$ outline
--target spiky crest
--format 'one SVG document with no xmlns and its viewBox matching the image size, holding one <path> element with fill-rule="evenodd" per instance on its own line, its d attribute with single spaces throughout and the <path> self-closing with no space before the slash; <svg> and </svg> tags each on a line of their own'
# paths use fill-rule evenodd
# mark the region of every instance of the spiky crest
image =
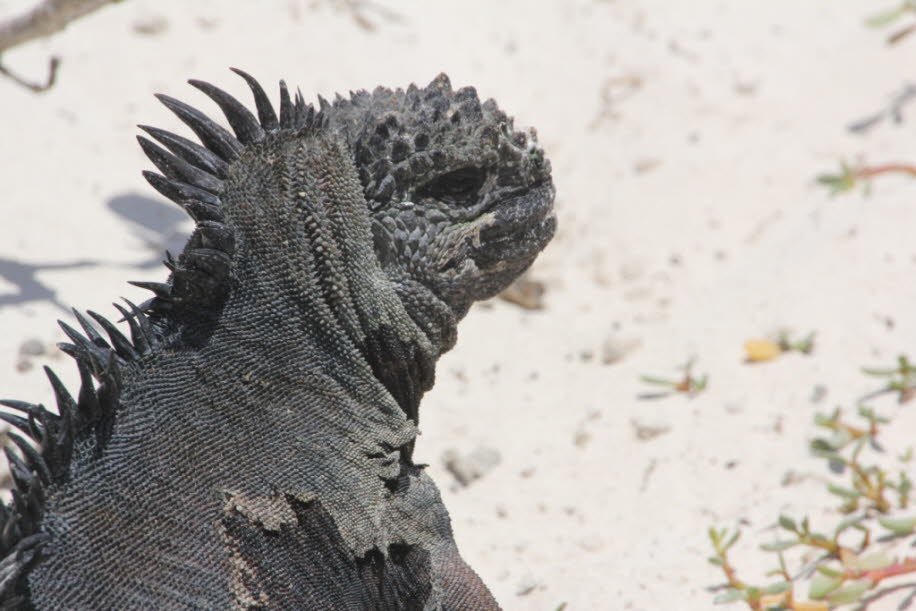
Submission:
<svg viewBox="0 0 916 611">
<path fill-rule="evenodd" d="M 108 339 L 80 311 L 72 311 L 83 333 L 62 321 L 58 323 L 71 342 L 58 344 L 60 349 L 75 360 L 82 383 L 75 399 L 51 368 L 44 368 L 58 405 L 56 414 L 42 405 L 13 400 L 0 400 L 0 405 L 16 413 L 0 411 L 0 419 L 24 434 L 8 433 L 14 447 L 4 448 L 14 485 L 10 505 L 0 504 L 0 600 L 7 609 L 25 604 L 21 579 L 40 556 L 41 548 L 50 536 L 39 531 L 47 487 L 65 484 L 69 478 L 75 449 L 98 456 L 105 447 L 119 404 L 122 368 L 152 353 L 164 340 L 155 322 L 178 309 L 205 312 L 225 296 L 235 240 L 231 227 L 223 223 L 220 195 L 228 168 L 244 148 L 279 130 L 297 130 L 320 124 L 322 116 L 297 93 L 293 102 L 284 82 L 280 82 L 281 104 L 279 117 L 258 82 L 247 73 L 233 68 L 247 83 L 254 96 L 258 117 L 226 92 L 204 81 L 188 81 L 220 105 L 235 134 L 229 132 L 198 110 L 166 95 L 158 95 L 159 100 L 193 130 L 203 145 L 167 131 L 149 126 L 139 126 L 156 142 L 138 135 L 142 150 L 162 174 L 143 172 L 145 179 L 164 196 L 181 206 L 198 225 L 177 261 L 168 252 L 165 264 L 171 272 L 168 283 L 130 282 L 154 293 L 155 297 L 139 306 L 125 299 L 126 307 L 113 304 L 131 329 L 129 339 L 111 321 L 92 311 L 86 313 L 102 328 Z"/>
<path fill-rule="evenodd" d="M 0 597 L 6 608 L 16 608 L 22 601 L 17 594 L 20 578 L 39 556 L 41 548 L 49 537 L 38 530 L 47 488 L 61 485 L 68 481 L 75 449 L 98 456 L 104 448 L 118 405 L 121 386 L 120 368 L 149 354 L 158 343 L 147 316 L 128 301 L 131 312 L 114 303 L 116 308 L 128 318 L 131 334 L 130 340 L 109 320 L 94 312 L 88 312 L 109 337 L 107 341 L 85 316 L 74 310 L 74 314 L 85 335 L 60 320 L 61 327 L 73 343 L 58 346 L 75 359 L 81 382 L 77 398 L 73 397 L 52 369 L 44 367 L 57 402 L 57 414 L 40 405 L 14 400 L 0 400 L 0 405 L 22 415 L 0 411 L 0 419 L 25 434 L 7 433 L 18 453 L 11 446 L 4 449 L 13 479 L 12 504 L 0 507 L 0 586 Z"/>
</svg>

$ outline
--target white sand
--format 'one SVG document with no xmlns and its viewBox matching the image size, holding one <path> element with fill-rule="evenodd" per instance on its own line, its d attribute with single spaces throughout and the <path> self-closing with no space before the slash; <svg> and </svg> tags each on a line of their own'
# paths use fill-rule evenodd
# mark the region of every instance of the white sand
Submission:
<svg viewBox="0 0 916 611">
<path fill-rule="evenodd" d="M 225 68 L 238 65 L 268 84 L 284 77 L 307 95 L 428 81 L 444 69 L 457 87 L 470 84 L 537 131 L 554 167 L 560 231 L 532 273 L 547 284 L 546 309 L 532 313 L 500 300 L 474 310 L 462 325 L 458 347 L 441 361 L 437 387 L 424 401 L 417 460 L 429 462 L 449 506 L 461 551 L 507 609 L 637 609 L 709 609 L 719 575 L 708 563 L 707 526 L 747 524 L 736 556 L 747 580 L 760 581 L 774 559 L 754 549 L 780 512 L 811 518 L 826 529 L 840 519 L 819 481 L 780 485 L 787 470 L 829 476 L 823 464 L 806 453 L 814 411 L 846 407 L 878 383 L 860 374 L 860 365 L 884 365 L 916 345 L 916 246 L 916 181 L 893 177 L 875 182 L 872 194 L 829 198 L 813 177 L 859 156 L 870 162 L 916 160 L 912 134 L 915 115 L 898 127 L 885 122 L 862 137 L 846 132 L 847 123 L 880 109 L 912 73 L 915 38 L 891 49 L 862 20 L 893 1 L 664 2 L 660 0 L 435 3 L 416 0 L 365 7 L 370 31 L 337 3 L 298 1 L 230 4 L 213 0 L 188 3 L 135 0 L 104 9 L 56 36 L 5 54 L 7 65 L 38 78 L 52 52 L 64 57 L 58 85 L 38 96 L 0 79 L 0 302 L 17 293 L 9 260 L 39 268 L 35 278 L 64 304 L 111 314 L 110 302 L 120 295 L 143 298 L 127 279 L 162 280 L 165 268 L 136 266 L 154 259 L 164 240 L 117 214 L 139 197 L 161 200 L 139 175 L 149 165 L 132 139 L 138 123 L 184 129 L 150 94 L 163 91 L 210 110 L 213 106 L 183 80 L 203 77 L 248 100 L 244 83 Z M 40 367 L 18 373 L 17 352 L 23 340 L 62 341 L 53 319 L 66 315 L 32 286 L 27 300 L 0 307 L 0 395 L 51 401 Z M 742 364 L 742 342 L 783 326 L 818 333 L 816 353 L 754 366 Z M 639 400 L 640 374 L 669 375 L 692 354 L 710 378 L 709 390 L 694 399 Z M 502 463 L 465 489 L 455 490 L 440 458 L 448 447 L 467 453 L 480 445 L 499 449 Z M 884 440 L 900 451 L 913 440 L 914 407 L 885 398 L 873 403 L 898 423 Z M 602 345 L 609 340 L 640 345 L 615 365 L 601 364 Z M 141 207 L 161 227 L 176 229 L 174 208 L 152 203 Z M 639 441 L 634 424 L 669 428 L 654 439 Z M 3 0 L 0 15 L 19 12 L 24 2 Z M 61 374 L 76 379 L 66 359 L 51 358 Z M 809 398 L 818 383 L 829 390 L 817 406 Z M 68 270 L 44 267 L 83 260 L 93 264 Z M 869 609 L 896 609 L 890 597 Z"/>
</svg>

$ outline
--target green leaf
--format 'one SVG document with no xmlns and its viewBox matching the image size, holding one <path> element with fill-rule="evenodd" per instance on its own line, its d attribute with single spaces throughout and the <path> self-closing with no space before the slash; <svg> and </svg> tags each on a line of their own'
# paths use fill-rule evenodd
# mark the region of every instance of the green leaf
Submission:
<svg viewBox="0 0 916 611">
<path fill-rule="evenodd" d="M 777 541 L 769 543 L 765 543 L 760 545 L 760 549 L 766 551 L 777 552 L 785 550 L 790 548 L 798 544 L 798 540 L 785 540 L 781 541 Z"/>
<path fill-rule="evenodd" d="M 851 603 L 860 599 L 862 595 L 871 587 L 871 582 L 867 580 L 861 580 L 848 583 L 841 588 L 830 594 L 827 598 L 828 603 L 832 605 L 838 605 Z"/>
<path fill-rule="evenodd" d="M 840 175 L 821 174 L 816 177 L 816 181 L 820 184 L 826 186 L 830 191 L 832 195 L 834 195 L 848 191 L 852 189 L 854 185 L 854 180 L 850 176 Z"/>
<path fill-rule="evenodd" d="M 789 517 L 782 515 L 780 515 L 778 519 L 779 525 L 784 529 L 796 533 L 798 532 L 798 528 L 795 521 Z"/>
<path fill-rule="evenodd" d="M 836 450 L 840 449 L 847 445 L 853 438 L 851 434 L 846 429 L 836 430 L 827 443 L 830 447 Z"/>
<path fill-rule="evenodd" d="M 719 557 L 709 557 L 708 560 L 709 563 L 716 566 L 722 566 L 724 565 L 724 561 Z"/>
<path fill-rule="evenodd" d="M 878 552 L 858 557 L 856 564 L 858 569 L 864 571 L 870 571 L 884 568 L 893 564 L 894 560 L 884 552 Z"/>
<path fill-rule="evenodd" d="M 834 535 L 838 535 L 847 529 L 851 527 L 856 527 L 863 518 L 862 516 L 853 516 L 842 521 L 837 525 L 834 531 Z"/>
<path fill-rule="evenodd" d="M 857 499 L 861 496 L 860 492 L 846 488 L 840 487 L 833 484 L 828 484 L 827 487 L 828 491 L 835 495 L 851 499 Z"/>
<path fill-rule="evenodd" d="M 902 499 L 906 499 L 909 495 L 912 489 L 913 484 L 912 482 L 905 473 L 901 472 L 900 481 L 899 485 L 897 486 L 897 490 L 899 494 Z"/>
<path fill-rule="evenodd" d="M 868 17 L 865 22 L 867 26 L 874 28 L 881 28 L 889 25 L 905 14 L 906 10 L 903 6 L 898 8 L 881 12 Z"/>
<path fill-rule="evenodd" d="M 827 441 L 820 438 L 812 440 L 809 445 L 811 453 L 819 457 L 825 458 L 829 460 L 838 460 L 842 461 L 843 459 Z"/>
<path fill-rule="evenodd" d="M 898 369 L 890 369 L 868 368 L 863 367 L 861 370 L 864 374 L 873 376 L 878 377 L 887 377 L 892 376 L 898 373 Z"/>
<path fill-rule="evenodd" d="M 841 577 L 843 575 L 843 571 L 825 566 L 816 566 L 817 573 L 818 572 L 826 576 L 826 577 L 837 578 Z"/>
<path fill-rule="evenodd" d="M 816 600 L 820 600 L 824 598 L 839 587 L 842 583 L 842 578 L 829 576 L 819 573 L 811 579 L 809 591 L 809 598 Z"/>
<path fill-rule="evenodd" d="M 844 458 L 832 450 L 824 452 L 818 451 L 812 451 L 812 454 L 817 457 L 826 459 L 831 463 L 830 467 L 832 471 L 837 471 L 841 472 L 845 466 L 846 462 Z M 836 464 L 836 467 L 832 466 Z"/>
<path fill-rule="evenodd" d="M 824 535 L 820 533 L 810 533 L 810 536 L 813 541 L 820 543 L 828 543 L 830 540 Z"/>
<path fill-rule="evenodd" d="M 727 550 L 733 546 L 739 539 L 741 535 L 741 531 L 736 529 L 734 533 L 726 543 L 724 546 L 724 549 Z"/>
<path fill-rule="evenodd" d="M 650 376 L 641 375 L 640 378 L 642 381 L 649 384 L 662 386 L 671 387 L 676 385 L 676 383 L 669 380 Z"/>
<path fill-rule="evenodd" d="M 828 443 L 826 439 L 816 438 L 818 439 L 812 439 L 810 446 L 812 452 L 833 452 L 833 447 Z"/>
<path fill-rule="evenodd" d="M 782 581 L 770 585 L 765 587 L 762 591 L 766 594 L 778 594 L 784 592 L 788 590 L 792 587 L 792 581 Z"/>
<path fill-rule="evenodd" d="M 708 528 L 708 535 L 710 539 L 714 546 L 717 546 L 721 539 L 722 533 L 713 527 Z"/>
<path fill-rule="evenodd" d="M 826 427 L 831 426 L 834 422 L 834 418 L 821 413 L 816 413 L 815 416 L 814 421 L 817 426 Z"/>
<path fill-rule="evenodd" d="M 875 417 L 874 410 L 871 408 L 864 405 L 859 405 L 857 410 L 858 415 L 868 420 L 873 420 Z"/>
<path fill-rule="evenodd" d="M 868 407 L 861 404 L 858 408 L 858 414 L 862 417 L 872 422 L 879 423 L 887 423 L 890 421 L 888 418 L 880 416 L 876 413 L 874 409 Z"/>
<path fill-rule="evenodd" d="M 910 517 L 908 518 L 880 518 L 878 521 L 883 527 L 897 534 L 903 535 L 912 533 L 916 528 L 916 517 Z"/>
<path fill-rule="evenodd" d="M 730 588 L 730 589 L 719 595 L 713 600 L 714 604 L 721 604 L 733 602 L 741 600 L 745 600 L 745 593 L 741 590 Z"/>
</svg>

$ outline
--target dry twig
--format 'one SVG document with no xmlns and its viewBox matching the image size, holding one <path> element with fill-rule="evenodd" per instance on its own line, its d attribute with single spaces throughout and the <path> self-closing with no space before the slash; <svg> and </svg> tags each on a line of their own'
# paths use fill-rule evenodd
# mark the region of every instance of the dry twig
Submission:
<svg viewBox="0 0 916 611">
<path fill-rule="evenodd" d="M 29 11 L 0 23 L 0 54 L 18 45 L 59 32 L 65 28 L 67 24 L 104 6 L 120 0 L 43 0 Z M 35 83 L 18 76 L 0 62 L 0 73 L 35 92 L 44 91 L 53 86 L 60 61 L 58 57 L 52 57 L 49 62 L 49 71 L 45 83 Z"/>
</svg>

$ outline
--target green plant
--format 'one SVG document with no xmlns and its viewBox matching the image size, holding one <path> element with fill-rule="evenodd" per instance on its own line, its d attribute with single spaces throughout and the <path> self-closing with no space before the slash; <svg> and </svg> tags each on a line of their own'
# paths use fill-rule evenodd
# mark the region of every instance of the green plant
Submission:
<svg viewBox="0 0 916 611">
<path fill-rule="evenodd" d="M 860 404 L 867 400 L 886 393 L 898 393 L 898 403 L 902 404 L 907 402 L 916 396 L 916 365 L 910 363 L 907 356 L 899 355 L 896 367 L 886 368 L 862 368 L 863 373 L 868 375 L 887 379 L 885 386 L 864 396 L 859 400 Z"/>
<path fill-rule="evenodd" d="M 793 339 L 788 331 L 780 331 L 778 338 L 778 345 L 783 352 L 788 352 L 795 351 L 807 355 L 812 353 L 814 349 L 816 333 L 815 330 L 809 333 L 801 339 Z"/>
<path fill-rule="evenodd" d="M 878 28 L 886 27 L 909 15 L 916 15 L 916 0 L 904 0 L 896 7 L 873 15 L 866 20 L 866 24 L 871 27 Z M 888 44 L 896 44 L 911 34 L 916 30 L 916 24 L 910 24 L 894 31 L 889 36 L 887 40 Z"/>
<path fill-rule="evenodd" d="M 816 179 L 818 183 L 827 187 L 832 195 L 836 195 L 850 191 L 860 184 L 864 185 L 863 190 L 867 195 L 870 191 L 871 179 L 884 174 L 900 173 L 916 177 L 916 165 L 900 163 L 891 163 L 874 166 L 851 166 L 845 162 L 841 162 L 840 172 L 836 174 L 820 174 Z"/>
<path fill-rule="evenodd" d="M 752 610 L 824 611 L 860 601 L 886 579 L 916 571 L 916 558 L 894 558 L 883 551 L 874 549 L 874 530 L 880 527 L 884 537 L 908 537 L 916 533 L 916 517 L 901 516 L 891 513 L 909 508 L 913 482 L 902 469 L 896 478 L 878 464 L 868 464 L 862 460 L 866 449 L 881 451 L 877 441 L 881 426 L 890 422 L 868 407 L 860 406 L 857 415 L 866 422 L 858 427 L 844 420 L 840 410 L 815 416 L 815 424 L 826 433 L 812 440 L 809 445 L 813 455 L 827 460 L 832 472 L 849 478 L 848 484 L 827 483 L 827 491 L 841 499 L 840 511 L 849 515 L 828 531 L 814 530 L 807 516 L 798 521 L 788 516 L 780 515 L 776 525 L 782 535 L 774 541 L 760 545 L 760 550 L 777 554 L 777 567 L 766 574 L 777 580 L 767 586 L 751 585 L 741 580 L 729 558 L 729 551 L 741 536 L 741 530 L 709 529 L 709 537 L 715 554 L 708 561 L 721 569 L 727 579 L 723 591 L 713 602 L 720 603 L 743 601 Z M 793 575 L 788 569 L 785 555 L 791 549 L 809 550 L 815 554 L 815 561 Z M 797 592 L 804 581 L 808 584 L 807 600 L 798 600 Z"/>
<path fill-rule="evenodd" d="M 801 339 L 793 339 L 788 330 L 781 330 L 775 339 L 754 339 L 746 341 L 744 347 L 748 363 L 756 363 L 774 360 L 783 354 L 789 352 L 798 352 L 808 355 L 812 353 L 814 349 L 816 332 L 813 331 Z"/>
<path fill-rule="evenodd" d="M 696 359 L 691 357 L 681 368 L 684 372 L 683 376 L 679 379 L 670 379 L 644 375 L 639 377 L 644 383 L 669 389 L 661 393 L 652 393 L 641 396 L 647 398 L 653 398 L 666 396 L 675 393 L 684 393 L 691 397 L 703 391 L 707 387 L 708 381 L 708 375 L 697 376 L 691 375 Z"/>
</svg>

